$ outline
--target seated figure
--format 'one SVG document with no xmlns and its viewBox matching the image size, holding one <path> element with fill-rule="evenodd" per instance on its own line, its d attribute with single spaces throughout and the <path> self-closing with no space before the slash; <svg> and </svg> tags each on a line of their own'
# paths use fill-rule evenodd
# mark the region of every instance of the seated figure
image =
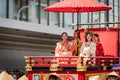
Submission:
<svg viewBox="0 0 120 80">
<path fill-rule="evenodd" d="M 68 58 L 61 58 L 64 57 L 72 56 L 71 47 L 70 46 L 70 42 L 68 40 L 68 34 L 65 32 L 64 31 L 61 35 L 62 41 L 58 42 L 56 47 L 55 50 L 55 56 L 60 58 L 57 58 L 58 62 L 61 63 L 67 63 Z"/>
<path fill-rule="evenodd" d="M 96 45 L 93 41 L 92 43 L 92 37 L 94 35 L 90 32 L 86 32 L 85 35 L 85 42 L 83 42 L 82 47 L 81 47 L 79 56 L 83 57 L 83 62 L 84 66 L 87 62 L 87 61 L 91 59 L 91 58 L 88 57 L 94 57 L 96 56 L 95 52 L 96 50 Z M 94 64 L 95 62 L 95 58 L 93 58 L 92 62 L 93 61 Z"/>
</svg>

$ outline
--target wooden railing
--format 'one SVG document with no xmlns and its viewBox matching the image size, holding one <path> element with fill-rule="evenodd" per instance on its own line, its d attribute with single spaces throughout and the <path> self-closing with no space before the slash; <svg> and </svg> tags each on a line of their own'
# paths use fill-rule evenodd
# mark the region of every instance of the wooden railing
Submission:
<svg viewBox="0 0 120 80">
<path fill-rule="evenodd" d="M 80 57 L 78 56 L 64 57 L 48 56 L 25 56 L 26 65 L 25 67 L 27 71 L 32 71 L 33 67 L 35 68 L 38 67 L 36 68 L 45 67 L 50 67 L 51 72 L 52 71 L 56 71 L 60 69 L 57 68 L 64 67 L 76 67 L 77 71 L 85 71 L 87 66 L 101 66 L 103 67 L 103 71 L 104 70 L 108 69 L 105 67 L 110 66 L 112 66 L 116 64 L 120 64 L 120 57 Z"/>
</svg>

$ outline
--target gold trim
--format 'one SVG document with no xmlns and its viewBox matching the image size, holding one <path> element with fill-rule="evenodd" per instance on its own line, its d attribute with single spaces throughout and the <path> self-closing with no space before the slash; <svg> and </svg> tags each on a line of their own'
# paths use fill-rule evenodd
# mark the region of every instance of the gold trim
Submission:
<svg viewBox="0 0 120 80">
<path fill-rule="evenodd" d="M 31 62 L 36 62 L 33 60 L 31 60 Z"/>
<path fill-rule="evenodd" d="M 77 71 L 86 71 L 86 66 L 82 66 L 81 64 L 78 64 L 76 68 L 77 68 Z"/>
<path fill-rule="evenodd" d="M 26 71 L 32 71 L 32 69 L 26 69 Z"/>
<path fill-rule="evenodd" d="M 72 22 L 72 26 L 77 26 L 77 24 L 73 23 Z"/>
<path fill-rule="evenodd" d="M 93 64 L 90 65 L 95 66 L 94 62 Z"/>
<path fill-rule="evenodd" d="M 104 66 L 106 64 L 102 63 L 101 66 Z"/>
<path fill-rule="evenodd" d="M 106 70 L 108 68 L 105 66 L 103 66 L 103 70 Z"/>
<path fill-rule="evenodd" d="M 29 63 L 31 61 L 29 60 L 25 60 L 25 62 Z"/>
<path fill-rule="evenodd" d="M 57 69 L 58 65 L 59 64 L 51 64 L 50 69 L 50 71 L 58 71 L 58 67 Z"/>
<path fill-rule="evenodd" d="M 34 66 L 34 64 L 31 64 L 31 66 Z"/>
<path fill-rule="evenodd" d="M 32 69 L 32 67 L 30 66 L 25 66 L 26 69 Z"/>
<path fill-rule="evenodd" d="M 25 59 L 29 59 L 31 57 L 29 56 L 24 56 Z"/>
<path fill-rule="evenodd" d="M 110 66 L 113 66 L 113 63 L 111 63 Z"/>
<path fill-rule="evenodd" d="M 29 64 L 27 64 L 27 66 L 32 66 Z"/>
<path fill-rule="evenodd" d="M 113 62 L 113 60 L 110 60 L 110 62 Z"/>
<path fill-rule="evenodd" d="M 105 62 L 105 60 L 101 60 L 101 62 Z"/>
</svg>

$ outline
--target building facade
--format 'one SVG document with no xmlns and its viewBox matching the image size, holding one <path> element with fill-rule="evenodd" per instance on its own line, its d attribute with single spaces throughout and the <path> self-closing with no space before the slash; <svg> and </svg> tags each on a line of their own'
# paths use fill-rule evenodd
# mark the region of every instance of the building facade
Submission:
<svg viewBox="0 0 120 80">
<path fill-rule="evenodd" d="M 81 28 L 103 28 L 108 27 L 112 28 L 117 26 L 118 28 L 119 26 L 119 24 L 101 24 L 91 25 L 86 23 L 95 23 L 99 22 L 104 23 L 109 22 L 113 23 L 120 22 L 120 0 L 96 0 L 99 2 L 107 5 L 112 7 L 112 9 L 108 11 L 93 12 L 85 13 L 62 13 L 48 12 L 44 11 L 44 8 L 55 3 L 62 1 L 63 0 L 0 0 L 1 1 L 0 6 L 0 37 L 1 35 L 0 44 L 0 51 L 1 55 L 0 60 L 1 65 L 0 67 L 1 69 L 5 68 L 10 69 L 16 69 L 14 68 L 24 69 L 25 64 L 24 61 L 24 56 L 29 55 L 35 55 L 46 56 L 53 55 L 55 54 L 51 54 L 54 50 L 57 41 L 58 42 L 60 40 L 59 36 L 63 31 L 67 31 L 71 37 L 73 32 L 76 28 L 76 26 L 73 26 L 71 25 L 75 23 L 82 24 L 77 27 Z M 4 55 L 6 58 L 6 59 L 3 57 Z M 18 61 L 20 61 L 19 63 L 18 65 Z M 86 25 L 81 25 L 84 24 Z M 14 60 L 16 59 L 17 61 Z"/>
<path fill-rule="evenodd" d="M 19 16 L 19 20 L 26 21 L 34 23 L 43 24 L 52 26 L 69 28 L 74 29 L 74 27 L 72 27 L 72 23 L 78 23 L 76 22 L 83 24 L 87 23 L 102 22 L 116 22 L 120 21 L 120 4 L 119 6 L 120 2 L 119 0 L 96 0 L 99 2 L 107 5 L 112 7 L 112 10 L 106 11 L 97 12 L 81 13 L 62 13 L 48 12 L 44 11 L 44 8 L 50 5 L 58 2 L 63 0 L 3 0 L 5 1 L 0 0 L 3 2 L 1 3 L 0 4 L 0 17 L 5 18 L 17 20 Z M 93 25 L 88 26 L 87 24 L 87 27 L 92 28 L 96 27 L 100 28 L 102 27 L 106 27 L 106 25 L 97 25 L 93 26 Z M 113 27 L 114 24 L 110 24 L 112 25 L 108 25 L 108 27 Z M 70 19 L 67 18 L 69 17 Z M 81 27 L 83 26 L 78 26 Z M 20 10 L 21 8 L 21 12 Z M 29 7 L 26 7 L 27 6 Z"/>
</svg>

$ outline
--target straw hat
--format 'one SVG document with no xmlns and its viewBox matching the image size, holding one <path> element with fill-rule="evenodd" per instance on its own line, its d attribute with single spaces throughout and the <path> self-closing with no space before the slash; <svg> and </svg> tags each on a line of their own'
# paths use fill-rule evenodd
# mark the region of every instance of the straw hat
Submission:
<svg viewBox="0 0 120 80">
<path fill-rule="evenodd" d="M 46 80 L 48 80 L 51 75 L 53 75 L 57 77 L 57 80 L 64 80 L 56 73 L 49 73 L 51 74 L 46 74 Z"/>
<path fill-rule="evenodd" d="M 25 75 L 24 75 L 17 80 L 28 80 L 27 76 Z"/>
<path fill-rule="evenodd" d="M 1 72 L 0 76 L 0 80 L 14 80 L 14 78 L 5 71 L 4 71 L 2 72 Z"/>
<path fill-rule="evenodd" d="M 89 80 L 100 80 L 100 76 L 98 75 L 93 75 L 95 76 L 91 76 L 90 75 Z"/>
<path fill-rule="evenodd" d="M 110 73 L 109 72 L 108 76 L 115 76 L 120 78 L 120 76 L 114 71 Z"/>
<path fill-rule="evenodd" d="M 14 78 L 10 75 L 9 75 L 7 80 L 14 80 Z"/>
</svg>

